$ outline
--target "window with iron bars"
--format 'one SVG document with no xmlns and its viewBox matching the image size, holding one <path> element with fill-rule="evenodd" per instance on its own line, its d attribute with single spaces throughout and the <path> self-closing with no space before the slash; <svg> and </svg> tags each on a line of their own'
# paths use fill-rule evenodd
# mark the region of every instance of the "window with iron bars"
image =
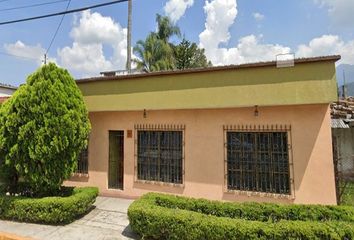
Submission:
<svg viewBox="0 0 354 240">
<path fill-rule="evenodd" d="M 227 171 L 227 186 L 228 190 L 234 190 L 260 192 L 291 195 L 290 184 L 289 158 L 288 147 L 288 134 L 286 131 L 276 132 L 260 132 L 226 131 Z"/>
<path fill-rule="evenodd" d="M 183 184 L 183 131 L 177 130 L 162 130 L 137 130 L 137 179 L 140 180 L 152 181 L 177 184 Z"/>
<path fill-rule="evenodd" d="M 78 157 L 77 168 L 76 173 L 81 174 L 88 174 L 88 148 L 86 148 L 82 150 Z"/>
</svg>

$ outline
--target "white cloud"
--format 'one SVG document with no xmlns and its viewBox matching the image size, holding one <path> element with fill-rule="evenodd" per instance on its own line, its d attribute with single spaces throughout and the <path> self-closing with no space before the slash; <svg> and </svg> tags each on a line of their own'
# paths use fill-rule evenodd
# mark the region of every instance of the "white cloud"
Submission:
<svg viewBox="0 0 354 240">
<path fill-rule="evenodd" d="M 230 38 L 229 28 L 234 22 L 237 15 L 237 4 L 236 0 L 214 0 L 210 2 L 208 1 L 205 2 L 204 10 L 207 16 L 205 25 L 205 29 L 199 36 L 200 42 L 200 46 L 206 50 L 206 52 L 217 49 L 221 43 L 227 43 Z"/>
<path fill-rule="evenodd" d="M 60 58 L 62 65 L 67 68 L 81 73 L 82 76 L 95 74 L 96 75 L 101 71 L 125 69 L 127 50 L 127 43 L 126 39 L 127 35 L 127 29 L 122 27 L 110 17 L 106 17 L 96 12 L 84 11 L 81 15 L 80 19 L 74 19 L 74 26 L 70 34 L 74 41 L 71 47 L 68 46 L 58 50 L 58 55 Z M 112 56 L 108 59 L 105 57 L 103 49 L 105 45 L 113 50 Z"/>
<path fill-rule="evenodd" d="M 114 20 L 110 17 L 105 17 L 100 14 L 96 12 L 92 13 L 89 11 L 85 11 L 81 14 L 81 18 L 78 20 L 76 20 L 76 23 L 70 34 L 74 40 L 83 44 L 101 43 L 114 44 L 122 40 L 125 36 L 125 32 L 126 30 L 121 27 L 119 23 L 114 22 Z"/>
<path fill-rule="evenodd" d="M 262 36 L 249 35 L 239 39 L 237 46 L 232 48 L 219 48 L 209 51 L 209 55 L 208 58 L 212 61 L 214 65 L 242 64 L 243 63 L 264 61 L 275 60 L 277 54 L 282 54 L 291 52 L 291 49 L 278 44 L 267 44 L 261 42 Z"/>
<path fill-rule="evenodd" d="M 349 64 L 354 64 L 354 40 L 349 41 L 345 42 L 339 36 L 335 35 L 324 35 L 317 38 L 312 39 L 308 44 L 299 45 L 296 54 L 297 57 L 307 57 L 327 55 L 335 55 L 340 54 L 342 57 L 340 63 Z"/>
<path fill-rule="evenodd" d="M 205 48 L 205 53 L 208 59 L 215 65 L 239 64 L 243 63 L 274 60 L 278 54 L 288 53 L 295 51 L 297 57 L 309 57 L 340 54 L 343 58 L 339 63 L 354 64 L 354 40 L 345 41 L 336 35 L 325 35 L 311 40 L 306 44 L 302 44 L 293 50 L 289 47 L 278 44 L 264 43 L 262 39 L 262 35 L 259 36 L 251 35 L 240 38 L 236 46 L 228 48 L 219 46 L 222 44 L 228 44 L 230 37 L 229 29 L 234 23 L 237 16 L 237 0 L 210 0 L 205 2 L 204 10 L 206 14 L 205 30 L 199 35 L 200 47 Z M 331 4 L 336 7 L 342 4 L 346 3 L 350 5 L 347 0 L 315 0 L 319 4 L 326 5 Z M 255 18 L 263 17 L 254 15 Z"/>
<path fill-rule="evenodd" d="M 110 61 L 105 59 L 103 52 L 103 48 L 102 44 L 92 43 L 94 44 L 83 44 L 76 42 L 74 42 L 72 47 L 66 47 L 60 50 L 58 54 L 61 60 L 61 64 L 65 67 L 82 73 L 83 74 L 97 74 L 101 71 L 110 70 L 112 69 L 113 65 Z"/>
<path fill-rule="evenodd" d="M 20 57 L 27 58 L 30 60 L 32 59 L 38 62 L 39 64 L 44 57 L 44 53 L 47 51 L 43 48 L 42 48 L 40 44 L 34 45 L 27 45 L 21 41 L 19 39 L 17 42 L 8 44 L 4 44 L 4 48 L 7 53 L 13 55 L 19 56 Z"/>
<path fill-rule="evenodd" d="M 237 46 L 230 48 L 224 48 L 220 47 L 220 44 L 229 42 L 230 37 L 229 28 L 233 25 L 237 15 L 237 0 L 212 0 L 211 2 L 207 1 L 205 3 L 204 10 L 207 16 L 205 26 L 205 30 L 199 35 L 200 43 L 200 47 L 204 48 L 207 57 L 214 65 L 239 64 L 249 62 L 259 61 L 274 60 L 277 54 L 286 53 L 290 52 L 290 48 L 275 44 L 266 44 L 261 42 L 262 36 L 249 35 L 239 39 Z"/>
<path fill-rule="evenodd" d="M 194 0 L 169 0 L 164 7 L 165 14 L 170 17 L 171 21 L 175 23 L 185 14 L 186 10 L 192 6 L 193 6 L 194 2 Z"/>
<path fill-rule="evenodd" d="M 328 14 L 332 20 L 335 26 L 340 27 L 352 27 L 352 25 L 354 21 L 354 1 L 352 0 L 314 0 L 319 6 L 328 8 Z"/>
<path fill-rule="evenodd" d="M 252 14 L 255 20 L 258 21 L 262 21 L 265 17 L 263 14 L 256 12 Z"/>
</svg>

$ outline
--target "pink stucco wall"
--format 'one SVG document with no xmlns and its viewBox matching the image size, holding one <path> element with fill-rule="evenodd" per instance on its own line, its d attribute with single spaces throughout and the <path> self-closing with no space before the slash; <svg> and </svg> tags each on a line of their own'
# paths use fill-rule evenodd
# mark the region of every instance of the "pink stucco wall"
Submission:
<svg viewBox="0 0 354 240">
<path fill-rule="evenodd" d="M 101 194 L 105 195 L 125 197 L 137 197 L 149 191 L 156 191 L 175 194 L 181 194 L 193 197 L 233 201 L 257 201 L 316 204 L 336 204 L 335 188 L 332 153 L 329 106 L 326 104 L 316 105 L 286 106 L 276 107 L 259 107 L 259 117 L 254 117 L 254 108 L 213 109 L 195 110 L 181 110 L 147 111 L 147 117 L 143 118 L 143 111 L 121 112 L 94 112 L 90 113 L 92 128 L 89 145 L 89 176 L 75 177 L 65 184 L 69 185 L 88 186 L 98 186 Z M 257 125 L 282 124 L 291 125 L 291 134 L 293 170 L 294 183 L 292 196 L 286 198 L 275 196 L 251 195 L 225 192 L 224 179 L 224 135 L 223 126 L 228 124 L 253 124 Z M 134 154 L 135 124 L 182 124 L 186 125 L 185 136 L 185 181 L 183 187 L 169 186 L 135 182 Z M 108 130 L 125 130 L 124 145 L 124 190 L 114 190 L 108 189 Z M 127 130 L 133 130 L 133 138 L 127 138 Z"/>
</svg>

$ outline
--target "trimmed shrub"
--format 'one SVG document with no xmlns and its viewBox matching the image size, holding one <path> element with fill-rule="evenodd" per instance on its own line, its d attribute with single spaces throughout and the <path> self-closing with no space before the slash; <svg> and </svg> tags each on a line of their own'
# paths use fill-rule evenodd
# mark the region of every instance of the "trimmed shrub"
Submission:
<svg viewBox="0 0 354 240">
<path fill-rule="evenodd" d="M 223 239 L 296 239 L 354 239 L 354 225 L 352 222 L 338 221 L 328 221 L 324 222 L 308 221 L 296 221 L 280 220 L 276 222 L 272 222 L 252 221 L 243 219 L 224 217 L 219 217 L 215 215 L 209 215 L 198 212 L 175 208 L 162 207 L 157 204 L 157 200 L 159 196 L 165 197 L 167 196 L 156 194 L 148 194 L 131 204 L 128 210 L 128 216 L 132 229 L 143 238 L 154 239 L 208 239 L 212 240 Z"/>
<path fill-rule="evenodd" d="M 220 217 L 239 218 L 248 220 L 261 221 L 265 222 L 266 221 L 276 222 L 282 220 L 318 221 L 345 221 L 354 222 L 354 207 L 346 206 L 335 206 L 313 205 L 285 205 L 266 203 L 239 203 L 227 202 L 213 201 L 202 199 L 198 199 L 158 194 L 150 194 L 155 197 L 155 201 L 158 206 L 176 209 L 182 209 Z"/>
<path fill-rule="evenodd" d="M 13 220 L 24 222 L 52 224 L 64 224 L 72 222 L 90 210 L 98 194 L 98 189 L 93 187 L 88 187 L 84 188 L 75 188 L 72 190 L 72 194 L 66 197 L 55 197 L 35 198 L 31 198 L 11 196 L 0 196 L 0 219 Z"/>
<path fill-rule="evenodd" d="M 50 196 L 55 194 L 65 180 L 69 178 L 76 169 L 78 155 L 87 145 L 87 141 L 90 129 L 90 124 L 86 107 L 84 103 L 82 94 L 75 81 L 68 71 L 58 67 L 52 63 L 41 67 L 27 78 L 26 84 L 20 86 L 10 99 L 2 104 L 0 110 L 0 177 L 8 187 L 9 191 L 16 193 L 19 180 L 28 183 L 35 196 Z"/>
</svg>

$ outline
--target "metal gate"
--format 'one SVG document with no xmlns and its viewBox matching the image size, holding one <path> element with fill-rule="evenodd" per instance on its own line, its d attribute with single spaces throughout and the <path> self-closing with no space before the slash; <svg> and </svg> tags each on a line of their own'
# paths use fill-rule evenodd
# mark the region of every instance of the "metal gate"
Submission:
<svg viewBox="0 0 354 240">
<path fill-rule="evenodd" d="M 333 147 L 333 156 L 335 173 L 335 177 L 337 201 L 338 204 L 354 204 L 354 156 L 350 157 L 343 157 L 344 155 L 339 145 L 340 144 L 339 137 L 332 135 Z"/>
</svg>

